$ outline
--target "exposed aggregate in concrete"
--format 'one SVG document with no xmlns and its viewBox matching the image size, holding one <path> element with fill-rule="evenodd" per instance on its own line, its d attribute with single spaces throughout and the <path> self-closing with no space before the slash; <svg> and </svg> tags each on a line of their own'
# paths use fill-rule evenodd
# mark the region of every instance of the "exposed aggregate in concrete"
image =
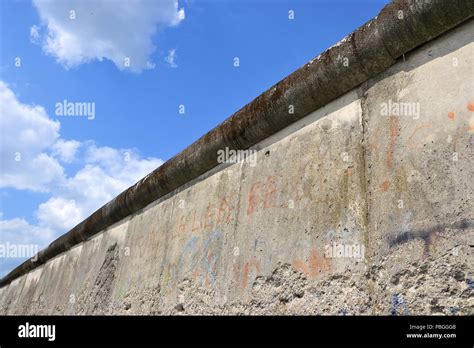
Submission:
<svg viewBox="0 0 474 348">
<path fill-rule="evenodd" d="M 472 270 L 473 260 L 472 247 L 468 245 L 458 246 L 445 252 L 438 256 L 423 256 L 424 240 L 414 239 L 402 245 L 380 262 L 368 268 L 362 275 L 347 268 L 343 272 L 325 275 L 314 281 L 310 281 L 305 275 L 288 264 L 279 264 L 269 276 L 258 276 L 252 284 L 248 299 L 217 304 L 214 289 L 204 287 L 188 279 L 184 279 L 178 286 L 179 293 L 174 303 L 166 305 L 160 286 L 146 289 L 129 289 L 121 301 L 108 301 L 107 287 L 102 291 L 97 291 L 97 284 L 110 284 L 114 277 L 109 255 L 102 268 L 109 270 L 100 273 L 90 296 L 83 296 L 78 304 L 81 314 L 180 315 L 260 315 L 264 314 L 281 315 L 365 315 L 373 314 L 394 315 L 428 314 L 441 315 L 472 315 L 474 311 L 474 286 Z M 400 263 L 405 253 L 418 253 L 420 259 Z M 27 311 L 38 314 L 42 312 L 41 305 L 36 304 Z M 375 294 L 370 290 L 374 288 L 379 289 Z"/>
</svg>

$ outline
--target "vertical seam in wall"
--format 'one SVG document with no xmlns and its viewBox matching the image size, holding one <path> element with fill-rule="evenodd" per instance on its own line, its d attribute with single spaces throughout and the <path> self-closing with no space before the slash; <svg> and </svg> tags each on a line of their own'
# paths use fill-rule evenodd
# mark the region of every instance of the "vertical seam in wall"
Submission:
<svg viewBox="0 0 474 348">
<path fill-rule="evenodd" d="M 236 214 L 236 218 L 234 222 L 233 231 L 233 232 L 234 237 L 237 230 L 237 227 L 238 219 L 240 211 L 241 205 L 240 207 L 241 201 L 241 193 L 243 184 L 244 172 L 245 172 L 244 169 L 245 164 L 246 163 L 242 162 L 240 170 L 241 172 L 239 182 L 238 192 L 237 196 L 238 198 L 236 208 L 237 208 L 235 214 Z"/>
<path fill-rule="evenodd" d="M 237 226 L 241 209 L 241 195 L 243 183 L 245 162 L 242 162 L 240 168 L 241 173 L 240 174 L 238 189 L 237 197 L 237 201 L 235 213 L 235 220 L 233 225 L 232 234 L 232 239 L 233 237 L 232 244 L 232 250 L 231 254 L 232 260 L 229 264 L 233 267 L 234 263 L 234 257 L 233 248 L 235 247 L 235 243 L 237 231 Z M 226 291 L 226 297 L 228 293 L 232 287 L 228 287 Z M 240 253 L 240 247 L 239 249 L 239 255 Z"/>
<path fill-rule="evenodd" d="M 368 267 L 367 290 L 369 297 L 369 306 L 371 313 L 368 314 L 373 314 L 373 308 L 372 303 L 374 294 L 371 282 L 371 273 L 370 240 L 369 221 L 370 223 L 370 213 L 368 185 L 368 176 L 369 178 L 367 163 L 367 136 L 368 138 L 367 129 L 368 118 L 367 109 L 367 95 L 368 83 L 365 83 L 359 88 L 358 93 L 360 97 L 360 114 L 361 140 L 360 146 L 361 152 L 361 183 L 365 209 L 365 220 L 364 218 L 365 228 L 364 236 L 366 267 Z"/>
<path fill-rule="evenodd" d="M 160 295 L 164 296 L 164 291 L 167 292 L 169 291 L 169 285 L 168 283 L 163 286 L 163 275 L 167 267 L 169 268 L 169 262 L 167 262 L 168 255 L 170 252 L 170 242 L 173 238 L 173 234 L 175 233 L 174 228 L 169 229 L 170 222 L 174 216 L 177 197 L 179 192 L 185 192 L 185 190 L 181 191 L 175 190 L 172 196 L 166 199 L 172 199 L 169 217 L 166 222 L 166 226 L 165 231 L 166 231 L 166 235 L 164 239 L 163 255 L 161 257 L 161 263 L 159 266 L 159 275 L 157 280 L 159 288 Z M 160 257 L 160 251 L 157 247 L 156 253 L 157 259 Z M 179 227 L 178 230 L 176 233 L 179 233 Z M 180 221 L 178 218 L 178 225 Z M 170 277 L 169 273 L 167 277 Z M 166 200 L 162 201 L 165 202 Z M 176 284 L 179 285 L 179 283 Z M 153 287 L 156 288 L 156 286 Z"/>
</svg>

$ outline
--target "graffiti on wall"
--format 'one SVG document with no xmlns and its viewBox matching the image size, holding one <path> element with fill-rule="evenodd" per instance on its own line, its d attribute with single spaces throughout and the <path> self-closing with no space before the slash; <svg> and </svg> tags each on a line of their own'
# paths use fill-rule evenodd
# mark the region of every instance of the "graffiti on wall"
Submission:
<svg viewBox="0 0 474 348">
<path fill-rule="evenodd" d="M 198 211 L 198 209 L 194 209 L 179 218 L 179 222 L 174 229 L 178 235 L 190 232 L 197 234 L 218 228 L 223 225 L 234 223 L 237 216 L 237 211 L 238 193 L 234 190 L 228 194 L 214 202 L 210 202 L 203 211 Z M 244 193 L 242 197 L 245 197 L 243 210 L 247 216 L 272 208 L 293 208 L 294 204 L 302 199 L 301 195 L 296 194 L 292 196 L 286 194 L 286 189 L 282 185 L 281 176 L 277 175 L 267 176 L 262 180 L 257 181 L 250 185 L 248 192 Z"/>
<path fill-rule="evenodd" d="M 220 260 L 222 251 L 223 236 L 220 231 L 215 230 L 206 235 L 198 236 L 192 236 L 185 244 L 179 256 L 177 264 L 171 268 L 170 273 L 174 276 L 180 275 L 181 278 L 188 277 L 199 284 L 206 287 L 215 285 L 218 271 L 218 264 Z"/>
</svg>

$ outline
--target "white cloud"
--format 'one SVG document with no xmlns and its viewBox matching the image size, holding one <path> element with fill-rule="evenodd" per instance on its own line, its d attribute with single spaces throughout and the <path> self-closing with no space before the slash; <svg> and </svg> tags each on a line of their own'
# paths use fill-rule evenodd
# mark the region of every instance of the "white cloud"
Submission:
<svg viewBox="0 0 474 348">
<path fill-rule="evenodd" d="M 0 81 L 0 126 L 3 133 L 1 139 L 2 170 L 0 176 L 0 188 L 7 187 L 16 189 L 49 192 L 49 198 L 38 206 L 34 214 L 37 220 L 36 224 L 31 224 L 22 218 L 4 219 L 0 216 L 0 241 L 21 244 L 37 244 L 42 246 L 67 231 L 110 200 L 163 163 L 159 158 L 142 158 L 136 150 L 97 146 L 92 140 L 82 142 L 60 138 L 59 129 L 59 122 L 51 121 L 43 107 L 22 104 L 4 82 Z M 83 166 L 73 174 L 69 176 L 57 159 L 67 164 L 73 162 Z M 22 151 L 21 161 L 15 161 L 12 154 L 16 151 Z M 0 263 L 0 274 L 6 266 Z"/>
<path fill-rule="evenodd" d="M 30 38 L 32 42 L 37 43 L 40 37 L 39 31 L 40 29 L 37 25 L 33 25 L 30 29 Z"/>
<path fill-rule="evenodd" d="M 24 260 L 35 255 L 35 253 L 49 244 L 55 235 L 53 230 L 29 224 L 24 218 L 2 219 L 2 215 L 0 212 L 0 244 L 6 248 L 9 245 L 13 245 L 25 247 L 27 248 L 22 250 L 28 251 L 28 255 L 19 255 L 4 257 L 0 258 L 0 278 L 7 274 L 10 270 L 17 266 Z"/>
<path fill-rule="evenodd" d="M 177 56 L 176 53 L 176 49 L 171 49 L 173 50 L 170 50 L 167 57 L 165 57 L 165 60 L 168 65 L 173 68 L 177 68 L 177 64 L 176 64 L 175 60 Z"/>
<path fill-rule="evenodd" d="M 47 228 L 35 226 L 30 224 L 23 218 L 15 218 L 11 219 L 4 219 L 0 220 L 0 243 L 3 244 L 7 242 L 19 244 L 35 244 L 42 248 L 45 245 L 50 242 L 54 235 L 53 231 Z"/>
<path fill-rule="evenodd" d="M 127 69 L 136 72 L 149 68 L 148 60 L 155 49 L 151 38 L 159 28 L 178 25 L 185 17 L 184 9 L 179 9 L 177 0 L 98 1 L 68 0 L 32 0 L 41 18 L 42 28 L 31 28 L 32 40 L 36 41 L 40 39 L 44 51 L 54 57 L 68 69 L 90 61 L 107 59 L 113 61 L 120 70 Z M 124 64 L 128 58 L 130 63 L 129 68 Z"/>
<path fill-rule="evenodd" d="M 71 208 L 73 203 L 77 213 L 74 217 L 65 213 L 65 220 L 64 229 L 71 228 L 120 193 L 159 166 L 164 162 L 160 159 L 154 158 L 142 159 L 137 152 L 131 149 L 116 149 L 108 147 L 97 147 L 93 142 L 87 142 L 83 160 L 85 164 L 75 175 L 67 179 L 57 190 L 57 195 L 41 206 L 43 211 L 58 211 L 49 207 L 57 205 L 57 199 L 63 199 L 68 201 Z M 41 220 L 42 226 L 53 227 L 54 221 L 62 220 L 51 214 L 43 214 Z"/>
<path fill-rule="evenodd" d="M 156 158 L 141 158 L 133 149 L 116 149 L 108 147 L 98 147 L 90 141 L 82 144 L 85 149 L 85 154 L 80 160 L 84 163 L 83 167 L 72 176 L 67 178 L 52 190 L 53 194 L 47 201 L 39 205 L 36 214 L 40 226 L 63 233 L 73 227 L 116 196 L 162 164 L 163 160 Z"/>
<path fill-rule="evenodd" d="M 11 187 L 19 189 L 28 189 L 36 191 L 48 191 L 49 183 L 60 181 L 63 176 L 63 169 L 56 159 L 43 152 L 55 142 L 59 135 L 60 123 L 50 119 L 43 107 L 27 105 L 20 102 L 4 82 L 0 80 L 0 127 L 2 134 L 0 142 L 1 169 L 0 176 L 0 187 Z"/>
<path fill-rule="evenodd" d="M 86 164 L 72 176 L 65 179 L 51 189 L 53 195 L 45 202 L 41 203 L 35 213 L 38 220 L 38 226 L 48 231 L 54 231 L 56 236 L 66 232 L 116 196 L 162 164 L 162 160 L 155 158 L 142 159 L 134 150 L 119 150 L 107 147 L 97 147 L 89 142 L 82 146 L 87 146 L 86 155 L 82 159 Z"/>
<path fill-rule="evenodd" d="M 67 141 L 62 139 L 57 140 L 52 146 L 53 156 L 58 157 L 62 161 L 66 163 L 70 163 L 74 161 L 77 152 L 81 144 L 79 141 L 71 140 Z"/>
<path fill-rule="evenodd" d="M 59 231 L 63 230 L 68 230 L 80 221 L 82 217 L 81 211 L 74 200 L 67 200 L 61 197 L 52 197 L 47 202 L 40 204 L 36 212 L 36 215 L 39 221 L 39 225 L 48 228 Z"/>
</svg>

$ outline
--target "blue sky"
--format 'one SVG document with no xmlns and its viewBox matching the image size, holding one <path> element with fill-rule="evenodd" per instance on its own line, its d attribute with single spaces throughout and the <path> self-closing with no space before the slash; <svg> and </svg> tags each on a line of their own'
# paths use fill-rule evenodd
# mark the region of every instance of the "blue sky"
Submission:
<svg viewBox="0 0 474 348">
<path fill-rule="evenodd" d="M 312 0 L 271 0 L 187 1 L 163 0 L 134 2 L 122 0 L 96 1 L 64 0 L 30 1 L 0 0 L 0 117 L 1 123 L 0 244 L 33 244 L 41 248 L 85 218 L 96 209 L 224 120 L 258 95 L 376 15 L 388 1 Z M 95 104 L 95 118 L 57 116 L 56 103 L 65 101 Z M 8 255 L 0 259 L 0 277 L 24 259 Z M 294 19 L 289 19 L 289 10 L 294 11 Z M 179 114 L 180 105 L 184 105 L 185 113 Z M 128 56 L 131 66 L 123 65 Z M 236 56 L 240 66 L 233 66 Z"/>
</svg>

